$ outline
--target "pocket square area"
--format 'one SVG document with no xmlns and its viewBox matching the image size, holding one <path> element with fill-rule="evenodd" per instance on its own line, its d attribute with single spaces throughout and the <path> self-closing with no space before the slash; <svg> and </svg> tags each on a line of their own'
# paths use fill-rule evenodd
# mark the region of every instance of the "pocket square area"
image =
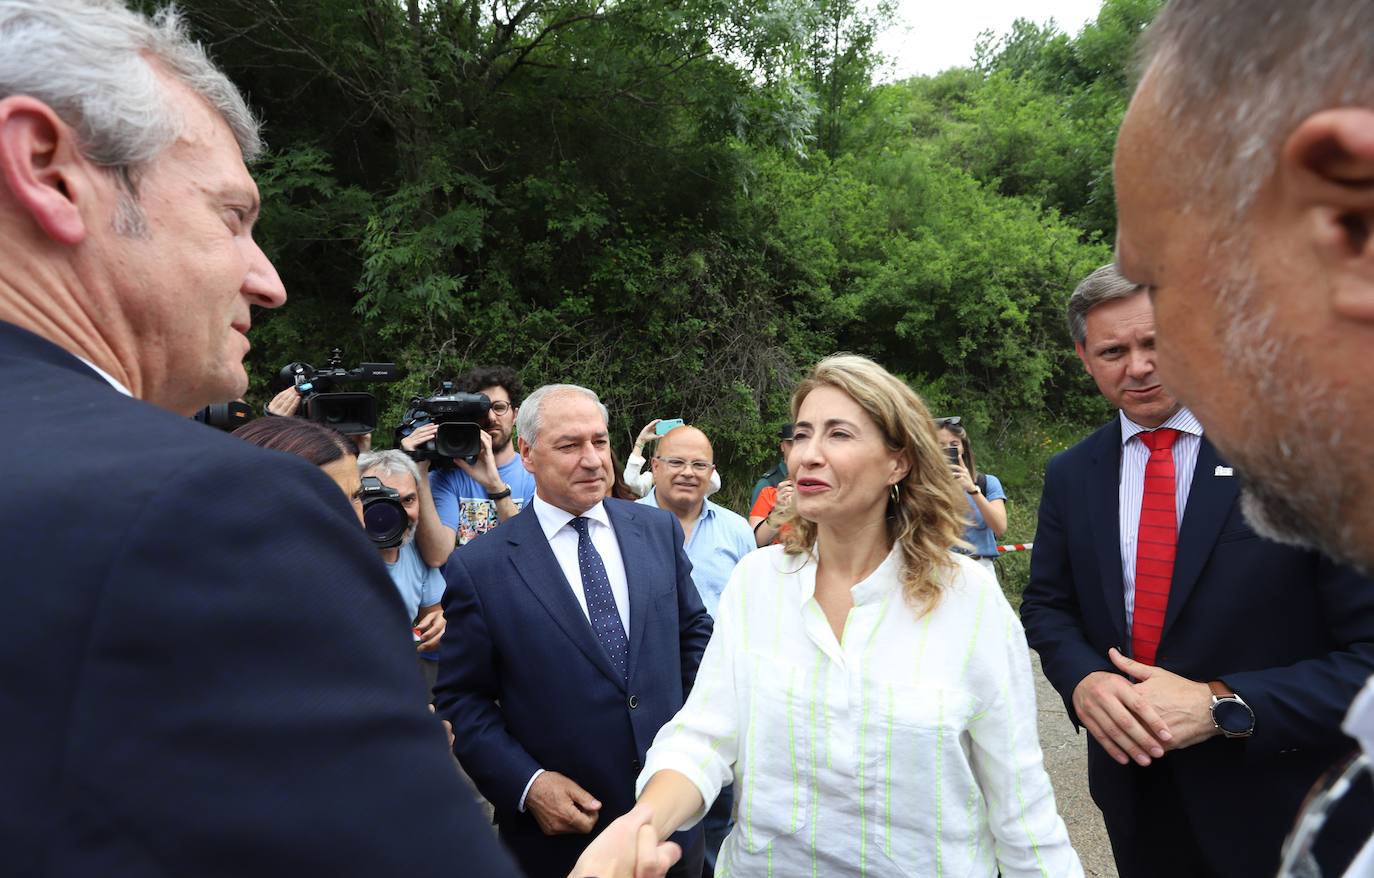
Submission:
<svg viewBox="0 0 1374 878">
<path fill-rule="evenodd" d="M 1234 474 L 1233 468 L 1219 465 L 1215 467 L 1214 476 L 1219 477 L 1232 477 Z"/>
</svg>

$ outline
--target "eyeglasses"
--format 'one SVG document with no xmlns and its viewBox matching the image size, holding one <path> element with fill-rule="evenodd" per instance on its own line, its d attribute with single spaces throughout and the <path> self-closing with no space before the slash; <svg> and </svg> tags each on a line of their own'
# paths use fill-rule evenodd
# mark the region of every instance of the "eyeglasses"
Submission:
<svg viewBox="0 0 1374 878">
<path fill-rule="evenodd" d="M 939 428 L 954 426 L 958 426 L 961 422 L 961 417 L 957 416 L 950 417 L 934 418 L 935 425 Z"/>
<path fill-rule="evenodd" d="M 671 472 L 678 472 L 689 466 L 693 472 L 699 475 L 704 475 L 710 472 L 714 467 L 713 463 L 702 460 L 695 460 L 689 461 L 679 458 L 656 457 L 654 459 L 660 462 Z"/>
<path fill-rule="evenodd" d="M 490 411 L 499 416 L 503 416 L 513 409 L 512 405 L 505 401 L 493 401 L 490 406 Z"/>
</svg>

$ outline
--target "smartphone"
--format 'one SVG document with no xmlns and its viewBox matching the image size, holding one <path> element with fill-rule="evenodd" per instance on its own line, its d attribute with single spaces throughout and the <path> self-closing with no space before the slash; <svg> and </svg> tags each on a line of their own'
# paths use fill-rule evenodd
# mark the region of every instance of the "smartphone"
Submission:
<svg viewBox="0 0 1374 878">
<path fill-rule="evenodd" d="M 945 452 L 949 462 L 952 467 L 961 463 L 960 456 L 960 450 L 957 446 L 949 445 L 945 447 Z"/>
<path fill-rule="evenodd" d="M 684 425 L 684 421 L 680 418 L 660 420 L 654 429 L 657 435 L 662 436 L 676 428 Z"/>
</svg>

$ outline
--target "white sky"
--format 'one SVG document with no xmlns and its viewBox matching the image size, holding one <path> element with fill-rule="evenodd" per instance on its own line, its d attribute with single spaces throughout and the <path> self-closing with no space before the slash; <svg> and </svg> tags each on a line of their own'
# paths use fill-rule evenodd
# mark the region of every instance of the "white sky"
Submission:
<svg viewBox="0 0 1374 878">
<path fill-rule="evenodd" d="M 1052 17 L 1061 31 L 1075 36 L 1086 21 L 1096 18 L 1102 0 L 899 0 L 894 22 L 878 37 L 877 48 L 888 60 L 890 69 L 879 74 L 879 79 L 888 81 L 918 74 L 933 74 L 954 66 L 967 66 L 972 56 L 979 31 L 991 30 L 1000 35 L 1006 33 L 1018 16 L 1041 24 Z"/>
</svg>

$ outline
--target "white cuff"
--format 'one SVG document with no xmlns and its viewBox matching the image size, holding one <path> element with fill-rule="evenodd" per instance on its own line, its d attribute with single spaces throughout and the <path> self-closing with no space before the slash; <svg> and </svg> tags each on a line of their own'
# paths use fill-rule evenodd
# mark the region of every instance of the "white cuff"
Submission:
<svg viewBox="0 0 1374 878">
<path fill-rule="evenodd" d="M 545 770 L 540 767 L 532 776 L 523 791 L 519 801 L 518 810 L 523 814 L 526 809 L 526 799 L 530 789 L 535 781 Z"/>
</svg>

